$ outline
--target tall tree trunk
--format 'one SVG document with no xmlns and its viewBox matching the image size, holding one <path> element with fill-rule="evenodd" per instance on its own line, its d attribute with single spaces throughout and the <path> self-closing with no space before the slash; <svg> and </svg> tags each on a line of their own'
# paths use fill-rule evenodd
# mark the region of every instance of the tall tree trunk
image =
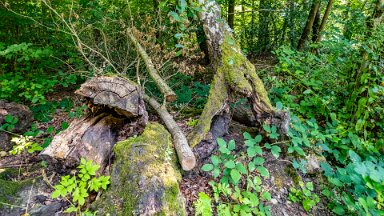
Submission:
<svg viewBox="0 0 384 216">
<path fill-rule="evenodd" d="M 316 42 L 317 37 L 319 33 L 320 21 L 320 5 L 318 9 L 319 10 L 317 10 L 314 22 L 312 26 L 312 42 Z"/>
<path fill-rule="evenodd" d="M 229 27 L 232 29 L 234 29 L 234 14 L 235 4 L 235 0 L 229 0 L 228 5 L 228 19 L 227 19 Z"/>
<path fill-rule="evenodd" d="M 316 42 L 320 42 L 321 38 L 321 32 L 324 30 L 326 22 L 330 14 L 334 0 L 329 0 L 327 5 L 326 10 L 322 19 L 318 32 L 316 40 Z"/>
<path fill-rule="evenodd" d="M 258 39 L 258 46 L 260 50 L 260 52 L 264 52 L 268 50 L 268 46 L 270 46 L 270 41 L 269 22 L 269 11 L 265 9 L 270 9 L 270 4 L 269 0 L 260 0 L 259 11 L 259 20 Z"/>
<path fill-rule="evenodd" d="M 320 0 L 314 0 L 314 1 L 311 8 L 306 24 L 300 39 L 298 44 L 297 49 L 301 51 L 304 49 L 305 43 L 307 39 L 313 25 L 316 15 L 317 12 L 320 5 Z"/>
<path fill-rule="evenodd" d="M 254 66 L 247 60 L 246 56 L 242 53 L 239 45 L 235 40 L 227 23 L 223 22 L 217 22 L 220 18 L 220 7 L 215 1 L 205 0 L 198 0 L 203 10 L 199 14 L 199 18 L 203 24 L 204 30 L 207 37 L 208 47 L 211 62 L 215 73 L 209 94 L 207 103 L 199 120 L 198 124 L 189 136 L 189 141 L 191 146 L 196 146 L 201 140 L 206 139 L 211 127 L 212 119 L 216 116 L 227 115 L 229 110 L 228 100 L 231 93 L 247 97 L 252 106 L 252 110 L 257 120 L 261 124 L 273 124 L 277 126 L 283 134 L 287 134 L 289 118 L 286 112 L 277 112 L 269 100 L 268 95 L 261 80 L 257 74 Z"/>
<path fill-rule="evenodd" d="M 291 0 L 289 3 L 289 24 L 290 28 L 289 33 L 289 37 L 290 43 L 292 48 L 295 47 L 295 36 L 294 38 L 295 33 L 294 16 L 295 5 L 293 0 Z"/>
</svg>

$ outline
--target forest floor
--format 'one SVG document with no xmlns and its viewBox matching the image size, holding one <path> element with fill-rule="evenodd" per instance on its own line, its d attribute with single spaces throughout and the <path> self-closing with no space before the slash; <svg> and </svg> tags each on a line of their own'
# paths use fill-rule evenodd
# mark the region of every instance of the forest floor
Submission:
<svg viewBox="0 0 384 216">
<path fill-rule="evenodd" d="M 326 207 L 326 203 L 319 203 L 311 212 L 306 212 L 300 204 L 291 202 L 288 197 L 290 188 L 298 185 L 296 181 L 314 182 L 315 186 L 315 192 L 320 186 L 321 182 L 320 173 L 316 173 L 304 175 L 296 171 L 292 165 L 292 158 L 286 158 L 283 156 L 277 159 L 268 153 L 264 156 L 265 162 L 265 166 L 268 170 L 270 174 L 270 178 L 264 180 L 262 186 L 263 189 L 270 192 L 272 196 L 272 200 L 266 204 L 271 206 L 271 211 L 272 215 L 282 216 L 293 215 L 330 215 Z M 55 173 L 40 165 L 43 161 L 35 154 L 29 154 L 12 156 L 3 152 L 0 158 L 0 169 L 9 168 L 14 168 L 20 171 L 8 178 L 19 181 L 42 175 L 44 181 L 48 181 L 53 185 L 59 181 L 60 177 L 63 173 Z M 182 180 L 180 184 L 180 189 L 186 200 L 187 211 L 189 215 L 194 215 L 194 203 L 198 198 L 198 193 L 203 192 L 209 195 L 213 194 L 209 181 L 213 180 L 212 176 L 208 173 L 201 170 L 200 167 L 206 163 L 210 163 L 210 157 L 203 158 L 197 155 L 200 159 L 196 168 L 189 172 L 184 172 Z M 57 132 L 62 126 L 63 122 L 70 123 L 74 118 L 69 116 L 68 110 L 59 108 L 51 115 L 52 119 L 50 121 L 43 123 L 35 121 L 38 130 L 46 131 L 52 125 Z M 237 145 L 235 150 L 239 151 L 244 148 L 244 143 L 242 134 L 247 127 L 233 121 L 232 122 L 229 129 L 229 133 L 223 137 L 226 141 L 235 140 Z M 64 98 L 68 98 L 78 105 L 82 103 L 80 98 L 74 94 L 74 90 L 67 90 L 59 89 L 46 97 L 51 101 L 59 101 Z M 52 187 L 48 186 L 41 191 L 44 195 L 30 201 L 31 207 L 35 203 L 45 203 L 56 202 L 49 197 L 51 197 Z M 256 67 L 265 69 L 273 65 L 273 59 L 267 57 L 254 62 Z M 187 133 L 193 128 L 186 125 L 190 118 L 186 119 L 179 116 L 175 116 L 178 121 L 179 126 Z M 150 116 L 150 121 L 160 121 L 158 117 L 152 113 Z M 62 213 L 62 209 L 69 205 L 62 201 L 59 208 Z M 104 175 L 109 175 L 109 169 L 104 170 Z M 70 111 L 75 112 L 74 107 Z M 0 215 L 7 215 L 0 212 Z M 49 136 L 49 134 L 45 134 L 44 136 Z M 213 153 L 215 155 L 216 149 Z"/>
</svg>

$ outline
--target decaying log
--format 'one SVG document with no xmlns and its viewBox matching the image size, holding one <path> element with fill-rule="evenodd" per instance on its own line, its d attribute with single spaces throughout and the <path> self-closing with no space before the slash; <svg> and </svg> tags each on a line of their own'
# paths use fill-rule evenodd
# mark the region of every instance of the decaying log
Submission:
<svg viewBox="0 0 384 216">
<path fill-rule="evenodd" d="M 110 108 L 114 109 L 115 112 L 126 117 L 131 118 L 142 117 L 144 125 L 148 118 L 144 102 L 143 102 L 141 93 L 140 89 L 137 84 L 129 80 L 120 77 L 112 76 L 98 76 L 100 77 L 95 77 L 81 85 L 81 88 L 74 93 L 76 93 L 85 97 L 92 99 L 92 104 L 104 105 Z"/>
<path fill-rule="evenodd" d="M 93 78 L 84 83 L 76 93 L 86 97 L 93 106 L 99 106 L 99 110 L 80 119 L 74 120 L 67 129 L 56 135 L 49 146 L 39 154 L 49 161 L 53 161 L 58 168 L 63 167 L 72 167 L 78 164 L 81 158 L 84 158 L 98 164 L 102 167 L 106 165 L 113 147 L 117 140 L 117 133 L 126 121 L 136 121 L 141 127 L 147 123 L 148 117 L 140 88 L 134 83 L 128 80 L 117 77 L 112 77 L 102 76 Z"/>
<path fill-rule="evenodd" d="M 152 108 L 156 110 L 156 111 L 164 122 L 169 131 L 172 135 L 174 142 L 175 148 L 181 165 L 183 170 L 187 171 L 191 170 L 195 167 L 196 163 L 196 159 L 193 153 L 183 132 L 166 109 L 162 106 L 154 99 L 144 94 L 144 100 L 151 105 Z"/>
<path fill-rule="evenodd" d="M 175 100 L 176 100 L 176 95 L 173 91 L 168 85 L 161 77 L 158 73 L 151 59 L 145 50 L 136 39 L 132 32 L 132 30 L 128 28 L 127 30 L 127 34 L 134 45 L 137 51 L 140 55 L 144 61 L 149 74 L 151 78 L 152 78 L 159 90 L 164 96 L 166 100 L 166 101 L 171 102 Z"/>
<path fill-rule="evenodd" d="M 203 25 L 204 31 L 207 37 L 207 42 L 211 63 L 215 73 L 209 94 L 208 99 L 198 123 L 194 130 L 189 134 L 188 139 L 191 146 L 194 147 L 202 140 L 206 139 L 212 124 L 212 119 L 218 115 L 229 115 L 228 97 L 232 94 L 247 98 L 251 105 L 253 114 L 259 124 L 275 124 L 282 134 L 287 134 L 288 128 L 289 116 L 284 112 L 277 111 L 272 105 L 262 81 L 258 76 L 254 67 L 242 52 L 240 46 L 236 41 L 227 23 L 221 19 L 220 11 L 220 7 L 215 1 L 203 0 L 198 0 L 202 9 L 199 13 L 199 18 Z"/>
<path fill-rule="evenodd" d="M 177 161 L 172 146 L 171 136 L 163 126 L 157 123 L 148 123 L 142 135 L 136 137 L 132 137 L 124 141 L 117 143 L 114 148 L 115 160 L 111 174 L 111 185 L 107 192 L 103 193 L 100 198 L 93 203 L 91 209 L 98 211 L 98 215 L 168 215 L 181 216 L 186 215 L 184 199 L 179 189 L 179 182 L 181 179 L 181 174 L 178 168 Z"/>
<path fill-rule="evenodd" d="M 75 119 L 66 130 L 63 131 L 54 137 L 50 145 L 41 152 L 40 155 L 51 163 L 49 164 L 56 164 L 57 166 L 72 167 L 78 164 L 81 158 L 84 158 L 102 166 L 103 167 L 106 163 L 110 155 L 113 146 L 116 142 L 116 128 L 122 125 L 123 120 L 104 113 L 94 116 L 89 115 L 80 119 Z"/>
</svg>

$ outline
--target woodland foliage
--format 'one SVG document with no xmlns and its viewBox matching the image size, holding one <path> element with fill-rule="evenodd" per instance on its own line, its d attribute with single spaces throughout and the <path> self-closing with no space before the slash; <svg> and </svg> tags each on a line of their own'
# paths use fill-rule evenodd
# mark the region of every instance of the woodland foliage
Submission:
<svg viewBox="0 0 384 216">
<path fill-rule="evenodd" d="M 325 202 L 329 211 L 337 215 L 382 215 L 384 211 L 384 33 L 383 15 L 384 5 L 382 0 L 352 1 L 333 1 L 328 17 L 322 21 L 330 1 L 322 0 L 260 0 L 218 0 L 222 16 L 218 23 L 227 21 L 241 50 L 253 63 L 268 92 L 271 103 L 279 110 L 287 110 L 292 117 L 286 142 L 280 142 L 275 126 L 259 125 L 264 137 L 244 134 L 246 148 L 242 154 L 234 154 L 235 143 L 218 139 L 219 151 L 201 168 L 212 175 L 213 198 L 203 192 L 195 205 L 197 214 L 211 215 L 213 211 L 239 215 L 268 214 L 270 195 L 259 187 L 263 179 L 268 177 L 268 171 L 263 165 L 263 151 L 271 152 L 276 158 L 282 155 L 292 156 L 292 166 L 303 174 L 307 174 L 306 157 L 311 151 L 327 159 L 321 165 L 323 181 L 317 187 L 322 191 L 315 195 L 312 191 L 313 185 L 304 183 L 292 189 L 291 201 L 302 203 L 304 210 L 311 211 L 321 199 Z M 213 75 L 210 65 L 214 59 L 209 59 L 206 37 L 198 16 L 202 9 L 199 1 L 137 0 L 124 1 L 120 0 L 71 1 L 67 0 L 0 0 L 0 95 L 0 99 L 29 105 L 37 121 L 50 121 L 56 108 L 73 109 L 71 116 L 80 116 L 85 107 L 77 106 L 67 99 L 53 101 L 48 97 L 57 89 L 69 88 L 74 90 L 88 77 L 112 74 L 127 77 L 141 85 L 145 92 L 159 101 L 165 101 L 129 36 L 133 35 L 151 58 L 154 67 L 176 95 L 178 99 L 164 103 L 182 119 L 190 118 L 190 127 L 198 123 L 194 118 L 201 113 L 207 101 Z M 229 98 L 232 107 L 247 103 L 241 98 Z M 313 23 L 308 27 L 311 10 L 315 10 Z M 8 117 L 4 131 L 12 122 L 12 117 Z"/>
</svg>

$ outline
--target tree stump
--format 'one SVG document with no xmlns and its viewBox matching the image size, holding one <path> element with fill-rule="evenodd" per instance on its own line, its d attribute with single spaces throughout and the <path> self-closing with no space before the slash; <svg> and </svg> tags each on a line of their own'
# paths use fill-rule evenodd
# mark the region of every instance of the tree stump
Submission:
<svg viewBox="0 0 384 216">
<path fill-rule="evenodd" d="M 117 136 L 119 129 L 123 126 L 126 121 L 136 121 L 136 124 L 143 126 L 147 123 L 148 117 L 139 87 L 135 84 L 123 78 L 101 76 L 103 77 L 95 77 L 84 83 L 76 93 L 86 97 L 89 101 L 88 105 L 92 113 L 80 119 L 74 120 L 66 130 L 55 136 L 50 145 L 40 153 L 41 156 L 56 166 L 58 170 L 67 167 L 72 167 L 77 165 L 82 157 L 98 164 L 103 168 L 109 160 L 112 149 L 117 140 Z"/>
<path fill-rule="evenodd" d="M 93 209 L 98 211 L 98 215 L 175 215 L 179 216 L 186 215 L 184 200 L 180 192 L 178 183 L 181 179 L 179 168 L 169 132 L 161 125 L 157 123 L 150 123 L 146 127 L 142 135 L 137 137 L 133 137 L 121 142 L 117 143 L 114 148 L 115 156 L 115 161 L 111 175 L 111 185 L 107 192 L 102 195 L 100 199 L 93 204 Z"/>
</svg>

